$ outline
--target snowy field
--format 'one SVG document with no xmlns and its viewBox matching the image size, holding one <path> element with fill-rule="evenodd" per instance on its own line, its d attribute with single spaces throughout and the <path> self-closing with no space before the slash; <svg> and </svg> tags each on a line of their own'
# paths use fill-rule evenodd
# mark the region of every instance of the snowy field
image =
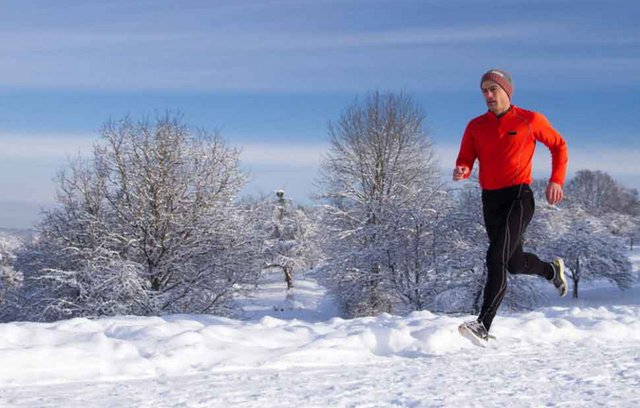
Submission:
<svg viewBox="0 0 640 408">
<path fill-rule="evenodd" d="M 624 292 L 601 284 L 585 285 L 579 300 L 556 298 L 550 305 L 525 313 L 499 313 L 492 332 L 498 337 L 487 350 L 476 347 L 456 333 L 457 324 L 470 317 L 417 312 L 405 317 L 386 315 L 348 320 L 335 318 L 337 311 L 334 300 L 311 278 L 299 278 L 293 296 L 285 297 L 284 284 L 278 275 L 266 278 L 255 297 L 239 299 L 245 311 L 235 319 L 187 315 L 145 318 L 133 317 L 67 320 L 49 324 L 15 323 L 0 325 L 0 407 L 237 407 L 445 407 L 640 406 L 640 286 Z M 640 263 L 640 251 L 632 254 L 636 269 Z"/>
</svg>

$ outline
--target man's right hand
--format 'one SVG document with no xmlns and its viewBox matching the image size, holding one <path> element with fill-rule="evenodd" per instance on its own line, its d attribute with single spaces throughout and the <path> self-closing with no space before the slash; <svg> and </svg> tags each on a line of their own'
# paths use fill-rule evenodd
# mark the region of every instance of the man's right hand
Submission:
<svg viewBox="0 0 640 408">
<path fill-rule="evenodd" d="M 470 171 L 469 167 L 465 166 L 456 166 L 456 167 L 453 171 L 453 180 L 456 181 L 462 180 L 466 178 L 467 178 L 468 175 Z"/>
</svg>

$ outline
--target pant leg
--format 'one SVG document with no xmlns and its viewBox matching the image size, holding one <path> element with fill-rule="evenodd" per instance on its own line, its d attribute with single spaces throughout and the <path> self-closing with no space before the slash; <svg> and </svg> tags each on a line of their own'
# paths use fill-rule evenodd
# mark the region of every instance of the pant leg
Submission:
<svg viewBox="0 0 640 408">
<path fill-rule="evenodd" d="M 523 237 L 535 211 L 535 204 L 533 194 L 530 189 L 526 188 L 521 191 L 517 204 L 521 206 L 520 214 L 522 217 L 521 223 L 522 229 L 519 243 L 513 252 L 507 266 L 509 272 L 513 274 L 518 274 L 539 275 L 549 280 L 553 278 L 554 273 L 550 263 L 541 261 L 539 257 L 532 253 L 523 252 L 522 243 Z"/>
<path fill-rule="evenodd" d="M 554 272 L 550 263 L 542 261 L 538 256 L 532 253 L 523 252 L 521 243 L 514 253 L 508 263 L 508 271 L 512 274 L 517 274 L 538 275 L 543 277 L 548 280 L 553 279 Z"/>
<path fill-rule="evenodd" d="M 533 215 L 533 208 L 532 201 L 524 203 L 533 197 L 524 192 L 532 193 L 528 186 L 515 186 L 510 188 L 489 192 L 483 192 L 483 209 L 487 231 L 490 241 L 486 259 L 488 275 L 484 291 L 483 303 L 478 320 L 482 321 L 487 329 L 489 329 L 505 294 L 507 285 L 507 270 L 511 268 L 515 271 L 540 272 L 541 262 L 529 254 L 525 254 L 522 250 L 522 236 Z"/>
</svg>

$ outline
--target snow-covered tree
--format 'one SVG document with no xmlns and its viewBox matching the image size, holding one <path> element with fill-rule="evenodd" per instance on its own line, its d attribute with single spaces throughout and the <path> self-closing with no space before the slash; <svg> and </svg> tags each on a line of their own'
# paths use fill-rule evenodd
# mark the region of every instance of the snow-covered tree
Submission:
<svg viewBox="0 0 640 408">
<path fill-rule="evenodd" d="M 624 213 L 632 215 L 640 215 L 640 201 L 638 197 L 638 191 L 634 189 L 630 189 L 623 186 L 607 173 L 602 171 L 580 170 L 576 174 L 567 184 L 565 190 L 568 199 L 572 202 L 579 205 L 588 212 L 595 215 L 600 215 L 611 212 L 615 212 Z"/>
<path fill-rule="evenodd" d="M 238 151 L 230 147 L 218 136 L 203 132 L 193 133 L 179 118 L 167 116 L 150 123 L 143 121 L 136 123 L 127 118 L 119 122 L 109 122 L 101 129 L 102 143 L 96 145 L 91 158 L 74 160 L 59 175 L 58 207 L 48 212 L 39 227 L 38 238 L 25 252 L 22 265 L 29 284 L 25 294 L 36 307 L 33 318 L 51 319 L 67 316 L 126 313 L 151 314 L 166 312 L 224 312 L 225 303 L 240 284 L 256 279 L 259 247 L 246 225 L 247 213 L 238 209 L 234 201 L 246 178 L 238 168 Z"/>
<path fill-rule="evenodd" d="M 630 250 L 633 250 L 635 245 L 640 242 L 640 216 L 636 217 L 634 217 L 632 221 L 633 225 L 631 229 L 630 229 L 628 233 L 629 239 L 629 244 Z"/>
<path fill-rule="evenodd" d="M 393 298 L 398 298 L 408 310 L 422 310 L 432 305 L 436 296 L 449 281 L 448 268 L 450 263 L 449 250 L 449 236 L 446 223 L 449 204 L 449 196 L 439 181 L 439 176 L 433 168 L 433 174 L 426 174 L 407 193 L 406 200 L 395 203 L 395 207 L 389 210 L 389 228 L 386 241 L 380 247 L 386 252 L 382 262 L 383 270 L 387 271 L 386 279 Z"/>
<path fill-rule="evenodd" d="M 321 167 L 319 200 L 323 206 L 324 249 L 329 259 L 325 268 L 334 288 L 338 291 L 347 315 L 366 315 L 391 310 L 391 305 L 399 298 L 422 305 L 427 276 L 434 268 L 429 252 L 432 246 L 434 221 L 438 213 L 439 179 L 430 142 L 423 127 L 424 117 L 422 110 L 406 95 L 372 93 L 364 103 L 355 103 L 346 109 L 338 121 L 329 125 L 330 149 Z"/>
<path fill-rule="evenodd" d="M 15 254 L 23 244 L 22 240 L 16 236 L 4 234 L 0 234 L 0 304 L 2 304 L 5 300 L 6 293 L 22 285 L 23 277 L 21 273 L 15 270 L 14 265 L 16 261 L 16 256 Z"/>
<path fill-rule="evenodd" d="M 607 230 L 614 235 L 625 239 L 629 246 L 632 251 L 634 243 L 634 239 L 637 239 L 640 235 L 640 217 L 636 216 L 636 217 L 626 213 L 616 212 L 613 212 L 602 215 L 600 218 Z"/>
<path fill-rule="evenodd" d="M 463 184 L 463 188 L 449 192 L 453 207 L 446 215 L 438 234 L 445 245 L 441 253 L 445 258 L 439 260 L 444 268 L 444 273 L 440 280 L 440 287 L 437 294 L 436 304 L 432 306 L 433 309 L 451 312 L 464 312 L 477 313 L 481 307 L 483 290 L 486 277 L 486 254 L 488 242 L 482 214 L 481 191 L 477 182 L 477 172 L 473 173 L 470 182 Z"/>
<path fill-rule="evenodd" d="M 310 210 L 286 198 L 284 190 L 278 190 L 273 197 L 264 197 L 248 204 L 253 219 L 253 223 L 257 225 L 256 233 L 263 238 L 262 257 L 264 269 L 276 269 L 282 272 L 288 289 L 292 289 L 294 285 L 294 270 L 304 271 L 313 267 L 320 257 L 319 248 L 315 240 L 316 227 Z"/>
<path fill-rule="evenodd" d="M 552 240 L 549 244 L 553 251 L 563 258 L 567 267 L 568 276 L 573 282 L 573 295 L 576 299 L 579 294 L 579 283 L 584 280 L 605 279 L 613 283 L 621 289 L 629 288 L 633 281 L 632 268 L 627 256 L 625 243 L 623 238 L 613 235 L 599 219 L 590 215 L 579 207 L 574 206 L 562 212 L 564 220 L 554 222 L 557 227 L 563 222 L 567 224 L 556 229 L 562 231 L 556 240 Z"/>
</svg>

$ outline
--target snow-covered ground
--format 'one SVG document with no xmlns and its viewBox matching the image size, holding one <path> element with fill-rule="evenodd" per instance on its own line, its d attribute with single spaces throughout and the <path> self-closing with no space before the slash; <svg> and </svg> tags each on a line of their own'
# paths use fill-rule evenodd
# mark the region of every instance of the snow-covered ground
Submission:
<svg viewBox="0 0 640 408">
<path fill-rule="evenodd" d="M 264 276 L 259 282 L 257 289 L 251 292 L 250 296 L 237 297 L 240 311 L 237 317 L 242 320 L 257 320 L 267 316 L 283 319 L 296 319 L 311 322 L 319 322 L 328 320 L 339 315 L 339 309 L 334 298 L 328 294 L 326 288 L 318 284 L 314 279 L 304 276 L 296 276 L 294 290 L 287 292 L 283 274 L 275 273 Z"/>
<path fill-rule="evenodd" d="M 478 348 L 457 334 L 456 325 L 470 317 L 417 312 L 404 317 L 388 315 L 347 320 L 336 318 L 336 304 L 310 276 L 298 280 L 292 296 L 286 297 L 281 277 L 274 274 L 261 283 L 259 293 L 239 300 L 245 309 L 238 319 L 188 315 L 145 318 L 133 317 L 67 320 L 49 324 L 15 323 L 0 325 L 0 407 L 111 407 L 115 406 L 168 407 L 315 407 L 546 406 L 640 406 L 640 286 L 624 292 L 602 285 L 585 285 L 578 301 L 566 298 L 527 313 L 499 313 L 492 330 L 498 339 L 487 349 Z M 631 258 L 640 265 L 640 252 L 634 252 Z"/>
</svg>

